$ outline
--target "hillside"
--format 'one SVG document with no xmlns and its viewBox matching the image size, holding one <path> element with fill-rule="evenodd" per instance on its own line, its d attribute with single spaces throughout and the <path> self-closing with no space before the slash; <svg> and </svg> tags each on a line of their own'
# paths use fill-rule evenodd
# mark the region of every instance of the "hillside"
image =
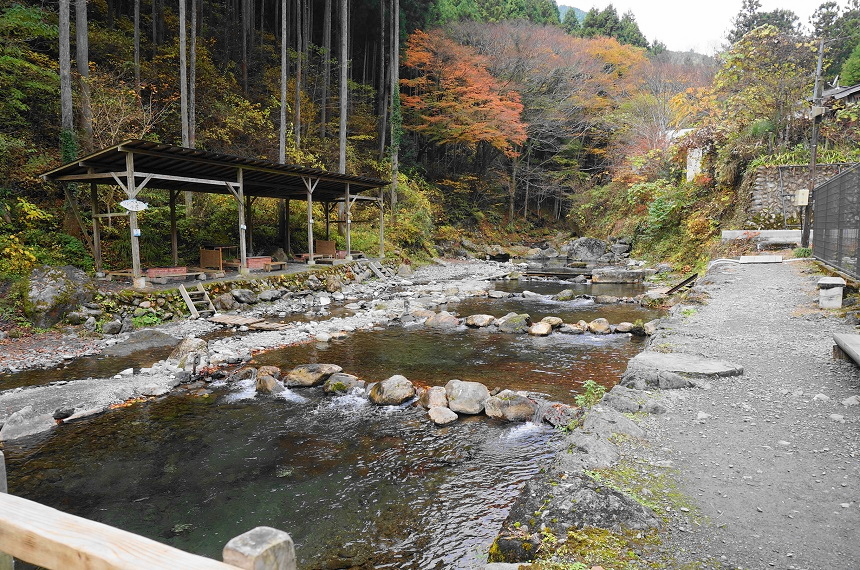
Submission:
<svg viewBox="0 0 860 570">
<path fill-rule="evenodd" d="M 560 5 L 558 6 L 560 17 L 563 20 L 566 14 L 569 10 L 573 10 L 577 17 L 580 22 L 584 20 L 586 13 L 585 11 L 578 8 L 565 5 Z"/>
</svg>

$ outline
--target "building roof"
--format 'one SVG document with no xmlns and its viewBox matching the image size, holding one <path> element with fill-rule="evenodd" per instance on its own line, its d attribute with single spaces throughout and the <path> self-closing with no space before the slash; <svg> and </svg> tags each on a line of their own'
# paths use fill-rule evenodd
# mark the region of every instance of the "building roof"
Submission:
<svg viewBox="0 0 860 570">
<path fill-rule="evenodd" d="M 318 169 L 279 163 L 267 160 L 247 158 L 142 140 L 132 139 L 98 151 L 41 174 L 43 180 L 64 181 L 86 181 L 110 184 L 126 184 L 128 169 L 127 157 L 131 154 L 137 186 L 145 179 L 145 188 L 228 194 L 228 186 L 236 187 L 241 173 L 244 196 L 306 200 L 308 185 L 313 187 L 313 201 L 334 201 L 342 199 L 347 185 L 351 195 L 388 185 L 387 181 L 370 177 L 341 174 Z"/>
<path fill-rule="evenodd" d="M 838 100 L 840 100 L 860 92 L 860 84 L 856 85 L 832 88 L 823 91 L 822 96 L 824 100 L 832 98 Z"/>
</svg>

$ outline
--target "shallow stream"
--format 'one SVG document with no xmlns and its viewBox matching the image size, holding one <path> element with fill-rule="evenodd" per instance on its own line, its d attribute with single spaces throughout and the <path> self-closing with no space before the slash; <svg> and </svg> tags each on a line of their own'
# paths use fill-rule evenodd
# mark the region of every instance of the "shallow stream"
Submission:
<svg viewBox="0 0 860 570">
<path fill-rule="evenodd" d="M 419 407 L 378 408 L 355 396 L 325 397 L 319 388 L 288 391 L 280 399 L 254 396 L 253 383 L 222 384 L 205 398 L 178 393 L 58 427 L 50 433 L 6 443 L 9 492 L 217 559 L 227 540 L 260 524 L 284 529 L 295 539 L 301 568 L 337 568 L 344 567 L 437 569 L 478 567 L 523 484 L 553 455 L 553 430 L 536 424 L 506 424 L 483 417 L 464 418 L 447 428 L 435 428 Z M 443 385 L 451 378 L 480 381 L 491 387 L 521 389 L 569 403 L 583 381 L 591 378 L 608 387 L 616 383 L 629 358 L 641 350 L 641 344 L 627 335 L 556 335 L 540 338 L 461 328 L 450 331 L 395 326 L 354 333 L 344 340 L 298 345 L 257 355 L 254 364 L 275 364 L 284 369 L 308 362 L 331 362 L 370 382 L 399 373 L 420 384 Z M 653 319 L 658 314 L 632 305 L 595 305 L 518 297 L 504 300 L 468 299 L 450 308 L 463 314 L 529 312 L 534 319 L 556 314 L 567 321 L 604 316 L 612 322 Z M 111 360 L 112 368 L 100 368 L 102 361 L 74 362 L 62 370 L 31 372 L 58 379 L 112 374 L 118 367 L 145 366 L 164 356 L 156 350 Z M 529 282 L 511 286 L 552 295 L 570 284 Z M 592 294 L 633 295 L 628 292 L 588 292 Z"/>
</svg>

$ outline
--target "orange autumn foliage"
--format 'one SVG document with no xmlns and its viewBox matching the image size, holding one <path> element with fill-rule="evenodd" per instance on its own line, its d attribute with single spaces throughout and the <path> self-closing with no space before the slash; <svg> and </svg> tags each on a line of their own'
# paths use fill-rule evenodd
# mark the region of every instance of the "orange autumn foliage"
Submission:
<svg viewBox="0 0 860 570">
<path fill-rule="evenodd" d="M 484 142 L 509 157 L 519 156 L 516 147 L 523 144 L 527 137 L 527 126 L 521 118 L 523 108 L 518 92 L 503 89 L 487 69 L 487 60 L 470 48 L 456 43 L 439 30 L 428 33 L 418 30 L 407 39 L 404 63 L 411 76 L 400 80 L 404 90 L 400 97 L 406 117 L 405 126 L 439 145 L 459 144 L 473 149 Z"/>
</svg>

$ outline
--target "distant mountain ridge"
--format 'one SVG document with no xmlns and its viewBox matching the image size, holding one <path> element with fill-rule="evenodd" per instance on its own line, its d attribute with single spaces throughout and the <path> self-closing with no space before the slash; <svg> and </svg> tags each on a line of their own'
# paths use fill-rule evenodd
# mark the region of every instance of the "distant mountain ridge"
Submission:
<svg viewBox="0 0 860 570">
<path fill-rule="evenodd" d="M 578 8 L 564 5 L 558 5 L 559 11 L 560 20 L 563 21 L 566 13 L 570 10 L 574 11 L 579 21 L 581 22 L 585 19 L 586 12 Z"/>
</svg>

